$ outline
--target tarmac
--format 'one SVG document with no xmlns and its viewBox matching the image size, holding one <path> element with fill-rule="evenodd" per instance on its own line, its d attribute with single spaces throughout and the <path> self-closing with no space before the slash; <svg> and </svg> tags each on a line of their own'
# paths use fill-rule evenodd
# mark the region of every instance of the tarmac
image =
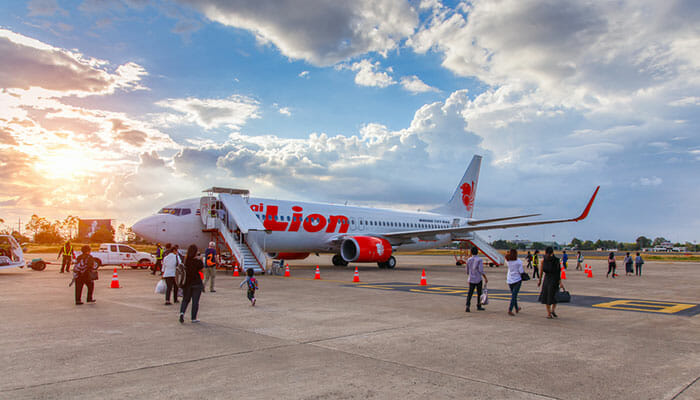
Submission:
<svg viewBox="0 0 700 400">
<path fill-rule="evenodd" d="M 261 275 L 257 306 L 251 307 L 239 285 L 242 279 L 219 270 L 215 292 L 202 294 L 198 324 L 190 323 L 189 310 L 184 324 L 179 324 L 177 305 L 165 306 L 163 295 L 153 294 L 158 278 L 143 270 L 117 269 L 121 289 L 109 289 L 113 268 L 102 268 L 95 292 L 96 304 L 75 305 L 69 274 L 58 274 L 58 265 L 51 265 L 43 272 L 15 268 L 0 271 L 0 399 L 106 398 L 193 399 L 397 399 L 700 399 L 700 315 L 692 312 L 699 302 L 700 263 L 646 262 L 642 277 L 627 276 L 618 268 L 618 279 L 605 279 L 606 261 L 593 260 L 593 279 L 569 266 L 564 284 L 573 296 L 572 303 L 557 307 L 558 319 L 546 319 L 544 306 L 536 303 L 537 281 L 524 282 L 520 314 L 507 316 L 506 268 L 486 268 L 492 298 L 485 311 L 464 313 L 465 273 L 450 256 L 397 255 L 396 270 L 377 269 L 376 265 L 358 264 L 361 284 L 352 284 L 354 267 L 332 267 L 328 255 L 290 262 L 291 278 Z M 417 286 L 424 268 L 429 287 Z M 313 280 L 315 265 L 319 263 L 322 280 Z"/>
</svg>

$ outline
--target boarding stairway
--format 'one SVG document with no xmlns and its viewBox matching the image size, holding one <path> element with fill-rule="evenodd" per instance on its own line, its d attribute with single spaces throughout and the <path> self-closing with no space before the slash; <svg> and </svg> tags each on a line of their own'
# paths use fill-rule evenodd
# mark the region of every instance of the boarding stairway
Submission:
<svg viewBox="0 0 700 400">
<path fill-rule="evenodd" d="M 244 272 L 250 267 L 259 273 L 265 271 L 267 264 L 267 256 L 259 242 L 264 241 L 265 229 L 260 221 L 251 210 L 248 201 L 248 190 L 232 189 L 215 187 L 205 190 L 208 195 L 200 199 L 200 213 L 204 227 L 202 231 L 210 233 L 217 246 L 217 251 L 222 254 L 228 251 Z"/>
</svg>

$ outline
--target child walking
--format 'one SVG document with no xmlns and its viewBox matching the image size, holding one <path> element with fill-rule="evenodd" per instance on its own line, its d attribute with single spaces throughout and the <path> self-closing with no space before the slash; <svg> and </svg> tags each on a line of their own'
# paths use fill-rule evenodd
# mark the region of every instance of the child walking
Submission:
<svg viewBox="0 0 700 400">
<path fill-rule="evenodd" d="M 251 306 L 255 306 L 256 301 L 255 296 L 255 292 L 258 288 L 258 284 L 257 279 L 254 278 L 254 269 L 250 268 L 246 270 L 247 276 L 245 280 L 244 279 L 238 287 L 243 287 L 244 284 L 247 284 L 247 297 L 251 303 Z"/>
</svg>

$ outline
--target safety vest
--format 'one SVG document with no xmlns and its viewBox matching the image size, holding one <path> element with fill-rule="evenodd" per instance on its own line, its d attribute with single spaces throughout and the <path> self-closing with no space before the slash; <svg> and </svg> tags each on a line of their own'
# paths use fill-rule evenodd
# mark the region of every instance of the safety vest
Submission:
<svg viewBox="0 0 700 400">
<path fill-rule="evenodd" d="M 538 266 L 538 262 L 539 256 L 537 255 L 533 255 L 533 264 L 534 266 Z"/>
<path fill-rule="evenodd" d="M 63 250 L 63 255 L 66 256 L 71 256 L 72 252 L 72 245 L 64 245 Z"/>
<path fill-rule="evenodd" d="M 156 253 L 156 259 L 158 260 L 162 260 L 163 258 L 163 249 L 161 248 L 157 248 Z"/>
</svg>

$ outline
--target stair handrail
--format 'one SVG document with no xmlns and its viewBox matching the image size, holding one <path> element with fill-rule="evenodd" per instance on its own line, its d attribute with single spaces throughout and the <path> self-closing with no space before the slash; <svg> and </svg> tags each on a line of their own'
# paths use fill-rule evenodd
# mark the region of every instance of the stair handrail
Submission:
<svg viewBox="0 0 700 400">
<path fill-rule="evenodd" d="M 247 234 L 245 242 L 246 243 L 256 259 L 258 263 L 263 270 L 266 270 L 267 264 L 267 256 L 265 252 L 260 248 L 260 246 L 255 238 L 251 238 L 249 234 L 248 236 Z"/>
<path fill-rule="evenodd" d="M 235 239 L 224 224 L 219 220 L 217 219 L 218 230 L 221 235 L 236 259 L 240 267 L 243 267 L 245 261 L 243 257 L 242 253 Z"/>
</svg>

